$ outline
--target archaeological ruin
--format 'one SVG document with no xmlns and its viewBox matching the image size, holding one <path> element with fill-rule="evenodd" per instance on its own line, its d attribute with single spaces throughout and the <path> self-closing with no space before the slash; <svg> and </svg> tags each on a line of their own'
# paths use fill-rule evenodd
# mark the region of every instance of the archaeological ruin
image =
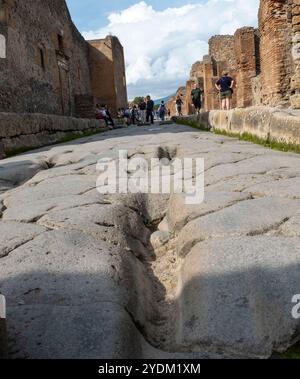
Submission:
<svg viewBox="0 0 300 379">
<path fill-rule="evenodd" d="M 127 96 L 124 54 L 123 49 L 117 37 L 109 36 L 101 40 L 85 41 L 72 22 L 65 0 L 50 0 L 39 2 L 32 0 L 25 1 L 9 0 L 0 0 L 0 122 L 5 125 L 7 116 L 16 130 L 15 135 L 0 133 L 0 141 L 6 150 L 12 147 L 17 148 L 25 144 L 12 142 L 12 146 L 8 146 L 12 137 L 17 138 L 21 135 L 36 135 L 36 130 L 32 130 L 32 122 L 28 126 L 29 130 L 22 130 L 18 120 L 18 114 L 30 114 L 31 120 L 34 114 L 38 124 L 46 124 L 39 119 L 45 119 L 41 115 L 51 115 L 81 118 L 94 119 L 94 104 L 99 103 L 107 104 L 115 114 L 118 108 L 127 105 Z M 53 130 L 47 130 L 40 131 L 49 134 L 48 142 L 53 142 Z M 26 144 L 34 147 L 40 144 L 32 139 Z M 80 131 L 81 127 L 76 121 L 76 126 L 71 129 Z M 47 142 L 47 137 L 40 141 L 41 146 Z M 4 137 L 10 137 L 9 141 Z"/>
<path fill-rule="evenodd" d="M 198 369 L 191 374 L 202 374 L 205 359 L 224 359 L 230 375 L 242 372 L 227 365 L 230 358 L 253 365 L 254 359 L 267 359 L 270 365 L 278 358 L 300 358 L 300 116 L 300 25 L 300 0 L 262 0 L 259 12 L 259 29 L 244 26 L 233 35 L 213 36 L 209 41 L 209 53 L 193 64 L 188 82 L 178 90 L 169 103 L 170 113 L 175 114 L 177 96 L 183 100 L 183 116 L 148 124 L 131 125 L 110 130 L 100 127 L 105 121 L 95 119 L 94 106 L 96 102 L 107 104 L 113 111 L 127 104 L 126 78 L 123 49 L 117 37 L 108 35 L 105 39 L 85 41 L 73 24 L 64 0 L 0 0 L 0 358 L 2 373 L 6 358 L 11 362 L 9 370 L 21 367 L 21 377 L 41 375 L 41 370 L 28 368 L 28 360 L 62 359 L 67 360 L 92 359 L 91 368 L 94 375 L 102 375 L 102 361 L 127 360 L 116 367 L 132 368 L 132 375 L 141 373 L 143 368 L 167 367 L 166 374 L 186 373 L 186 366 Z M 234 109 L 221 112 L 215 82 L 223 70 L 228 70 L 237 83 L 234 92 Z M 196 81 L 204 90 L 204 111 L 195 116 L 190 92 Z M 69 373 L 80 368 L 77 362 L 67 361 Z M 51 360 L 47 373 L 59 371 Z M 141 359 L 154 361 L 152 365 L 134 362 Z M 86 376 L 89 364 L 84 363 Z M 224 2 L 210 0 L 207 4 Z"/>
<path fill-rule="evenodd" d="M 235 79 L 236 85 L 233 98 L 233 107 L 243 108 L 255 105 L 278 106 L 286 108 L 290 107 L 296 109 L 300 108 L 300 0 L 260 0 L 259 25 L 258 29 L 251 27 L 244 27 L 237 30 L 234 35 L 221 35 L 212 37 L 209 41 L 209 54 L 203 57 L 202 61 L 196 62 L 192 67 L 189 80 L 186 85 L 185 114 L 190 114 L 194 112 L 190 97 L 191 84 L 197 82 L 204 91 L 204 110 L 220 109 L 220 103 L 218 92 L 215 88 L 215 84 L 224 69 Z M 173 98 L 168 104 L 174 115 Z"/>
</svg>

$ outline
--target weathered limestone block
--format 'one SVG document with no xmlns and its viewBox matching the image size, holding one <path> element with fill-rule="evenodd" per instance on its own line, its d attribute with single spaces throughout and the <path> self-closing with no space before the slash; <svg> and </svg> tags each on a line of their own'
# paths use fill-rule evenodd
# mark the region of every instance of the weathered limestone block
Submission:
<svg viewBox="0 0 300 379">
<path fill-rule="evenodd" d="M 270 130 L 270 125 L 272 113 L 268 110 L 262 107 L 258 108 L 252 108 L 244 110 L 244 120 L 242 133 L 246 133 L 251 134 L 260 138 L 263 140 L 267 140 L 269 138 Z M 234 110 L 234 115 L 236 112 Z"/>
<path fill-rule="evenodd" d="M 178 233 L 186 224 L 195 219 L 210 213 L 215 212 L 222 209 L 234 204 L 235 203 L 249 198 L 249 195 L 245 193 L 223 192 L 206 192 L 204 201 L 202 204 L 194 205 L 187 205 L 185 202 L 185 196 L 180 194 L 173 194 L 170 199 L 169 206 L 166 218 L 167 223 L 171 232 Z"/>
<path fill-rule="evenodd" d="M 290 199 L 278 198 L 261 198 L 263 199 L 248 200 L 238 203 L 226 208 L 196 219 L 188 223 L 180 232 L 177 243 L 177 254 L 182 257 L 186 256 L 194 245 L 199 242 L 211 238 L 225 238 L 226 236 L 251 235 L 263 234 L 265 231 L 273 229 L 280 224 L 286 219 L 296 214 L 298 210 L 295 206 L 297 203 L 300 207 L 300 200 L 296 201 Z M 277 185 L 273 183 L 273 188 Z"/>
<path fill-rule="evenodd" d="M 46 231 L 44 227 L 32 224 L 20 224 L 16 222 L 7 222 L 5 223 L 0 223 L 0 258 L 7 256 L 11 252 L 18 247 L 30 241 L 40 234 Z"/>
<path fill-rule="evenodd" d="M 213 129 L 219 131 L 241 135 L 244 133 L 254 136 L 266 141 L 269 140 L 290 144 L 299 145 L 300 141 L 300 126 L 298 117 L 287 111 L 280 111 L 276 109 L 264 107 L 252 107 L 244 109 L 235 109 L 228 111 L 218 111 L 216 110 L 202 113 L 197 117 L 196 115 L 181 119 L 183 121 L 195 123 L 204 126 L 208 126 L 208 129 Z M 180 118 L 174 118 L 176 119 L 180 120 Z"/>
<path fill-rule="evenodd" d="M 125 251 L 105 240 L 105 230 L 102 239 L 89 234 L 87 228 L 83 233 L 77 230 L 67 229 L 43 233 L 25 245 L 18 248 L 1 261 L 1 289 L 10 300 L 8 317 L 10 321 L 8 325 L 9 333 L 21 355 L 28 354 L 32 357 L 71 357 L 103 357 L 124 357 L 128 354 L 138 354 L 138 350 L 129 351 L 125 346 L 136 345 L 129 342 L 127 335 L 140 337 L 134 330 L 134 324 L 129 325 L 130 315 L 141 324 L 145 324 L 145 317 L 151 317 L 147 310 L 152 311 L 149 285 L 144 266 L 130 251 Z M 25 309 L 30 310 L 31 320 L 29 324 Z M 86 348 L 82 348 L 82 343 L 86 343 Z M 100 348 L 102 344 L 107 350 Z M 78 335 L 82 336 L 79 343 Z M 41 330 L 41 325 L 47 326 Z"/>
<path fill-rule="evenodd" d="M 300 320 L 295 319 L 290 315 L 293 305 L 291 301 L 293 295 L 299 292 L 300 279 L 299 275 L 300 253 L 300 238 L 268 237 L 264 236 L 246 237 L 227 237 L 200 243 L 194 246 L 182 265 L 180 282 L 178 290 L 180 297 L 178 307 L 179 315 L 177 329 L 177 344 L 187 346 L 192 349 L 198 346 L 214 351 L 219 350 L 242 356 L 265 358 L 270 357 L 273 351 L 284 352 L 291 344 L 296 343 Z"/>
<path fill-rule="evenodd" d="M 35 148 L 55 143 L 63 139 L 68 133 L 81 135 L 84 132 L 93 132 L 105 128 L 105 124 L 103 120 L 85 119 L 80 119 L 55 115 L 33 114 L 0 113 L 0 158 L 1 156 L 1 144 L 4 153 L 26 148 Z"/>
<path fill-rule="evenodd" d="M 293 144 L 300 145 L 300 121 L 299 117 L 294 116 L 290 116 L 283 113 L 277 112 L 272 115 L 270 126 L 270 139 L 272 140 L 289 144 Z M 299 99 L 300 101 L 300 94 Z"/>
<path fill-rule="evenodd" d="M 228 119 L 227 128 L 224 128 L 225 131 L 240 134 L 242 134 L 244 129 L 245 118 L 245 114 L 243 110 L 237 109 L 233 112 L 234 111 L 229 112 L 230 116 L 230 123 Z"/>
</svg>

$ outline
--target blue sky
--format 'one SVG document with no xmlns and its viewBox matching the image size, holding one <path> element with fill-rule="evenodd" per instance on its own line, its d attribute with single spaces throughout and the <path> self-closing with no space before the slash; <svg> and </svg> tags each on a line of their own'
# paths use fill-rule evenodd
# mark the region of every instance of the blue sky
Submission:
<svg viewBox="0 0 300 379">
<path fill-rule="evenodd" d="M 66 0 L 74 21 L 79 30 L 92 30 L 105 25 L 107 21 L 107 16 L 111 13 L 125 9 L 137 3 L 137 0 Z M 206 2 L 203 0 L 189 0 L 191 1 L 183 0 L 151 0 L 146 2 L 158 10 L 162 10 L 168 7 L 176 7 L 184 5 L 187 3 L 193 4 Z"/>
<path fill-rule="evenodd" d="M 188 78 L 191 65 L 208 53 L 208 39 L 214 34 L 233 34 L 236 29 L 243 26 L 256 26 L 259 0 L 67 0 L 71 15 L 76 26 L 86 39 L 103 38 L 108 34 L 116 35 L 124 46 L 129 98 L 150 94 L 155 98 L 167 96 L 174 93 L 179 86 L 183 85 Z"/>
</svg>

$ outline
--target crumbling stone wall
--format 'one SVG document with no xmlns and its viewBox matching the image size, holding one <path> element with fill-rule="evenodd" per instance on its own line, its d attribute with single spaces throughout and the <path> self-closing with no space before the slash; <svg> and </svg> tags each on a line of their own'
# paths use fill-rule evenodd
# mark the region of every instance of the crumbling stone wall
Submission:
<svg viewBox="0 0 300 379">
<path fill-rule="evenodd" d="M 94 96 L 93 89 L 94 82 L 103 83 L 108 79 L 111 85 L 109 89 L 115 101 L 108 104 L 116 110 L 120 98 L 122 105 L 127 99 L 123 49 L 116 37 L 110 37 L 112 42 L 110 47 L 113 67 L 111 73 L 102 58 L 106 54 L 98 50 L 94 54 L 90 55 L 90 46 L 78 32 L 71 19 L 65 0 L 46 0 L 42 1 L 30 0 L 25 1 L 13 0 L 0 0 L 0 112 L 31 113 L 44 113 L 71 116 L 82 116 L 91 115 L 94 102 L 89 100 Z M 102 92 L 98 100 L 102 102 L 111 97 Z M 94 70 L 93 65 L 99 66 L 103 64 L 102 70 Z M 122 81 L 118 76 L 122 75 Z"/>
<path fill-rule="evenodd" d="M 209 54 L 212 58 L 215 63 L 220 62 L 226 63 L 227 69 L 233 71 L 236 69 L 235 43 L 234 36 L 230 35 L 218 35 L 210 38 L 209 43 Z"/>
<path fill-rule="evenodd" d="M 91 93 L 88 61 L 88 48 L 87 44 L 72 23 L 67 7 L 64 0 L 50 0 L 42 1 L 29 0 L 25 1 L 9 0 L 1 0 L 0 33 L 6 38 L 6 59 L 0 59 L 0 111 L 61 114 L 66 115 L 75 115 L 74 95 Z"/>
</svg>

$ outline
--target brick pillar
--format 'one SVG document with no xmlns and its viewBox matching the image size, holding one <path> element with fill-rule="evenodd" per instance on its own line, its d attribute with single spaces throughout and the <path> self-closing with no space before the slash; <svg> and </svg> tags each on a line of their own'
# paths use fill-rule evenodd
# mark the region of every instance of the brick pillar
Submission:
<svg viewBox="0 0 300 379">
<path fill-rule="evenodd" d="M 204 87 L 204 109 L 208 111 L 209 110 L 211 110 L 215 108 L 214 103 L 215 91 L 214 82 L 213 77 L 214 79 L 214 72 L 213 63 L 210 56 L 205 56 L 203 61 L 203 65 Z"/>
<path fill-rule="evenodd" d="M 196 113 L 194 111 L 194 106 L 193 108 L 191 93 L 194 82 L 195 81 L 189 80 L 186 84 L 186 89 L 185 106 L 185 110 L 187 115 Z"/>
<path fill-rule="evenodd" d="M 291 104 L 293 108 L 300 108 L 300 0 L 291 0 L 290 8 L 292 21 L 292 50 L 293 70 L 293 74 L 291 80 Z"/>
<path fill-rule="evenodd" d="M 253 104 L 252 97 L 252 79 L 257 75 L 256 68 L 256 57 L 255 34 L 255 29 L 250 27 L 246 27 L 237 30 L 234 36 L 235 40 L 235 52 L 237 63 L 236 82 L 237 80 L 236 94 L 237 92 L 237 107 L 241 107 L 241 108 L 250 106 Z"/>
<path fill-rule="evenodd" d="M 289 22 L 289 0 L 261 0 L 259 14 L 259 24 L 261 36 L 260 45 L 261 69 L 262 99 L 264 104 L 274 106 L 281 104 L 288 104 L 290 100 L 291 57 L 291 26 Z"/>
</svg>

